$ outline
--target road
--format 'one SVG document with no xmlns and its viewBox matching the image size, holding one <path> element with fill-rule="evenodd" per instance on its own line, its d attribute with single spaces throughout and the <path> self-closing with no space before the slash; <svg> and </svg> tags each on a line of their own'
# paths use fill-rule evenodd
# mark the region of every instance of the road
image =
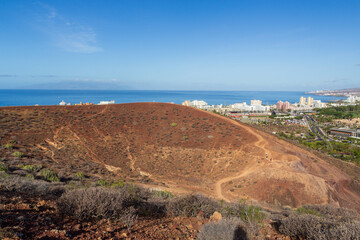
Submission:
<svg viewBox="0 0 360 240">
<path fill-rule="evenodd" d="M 310 129 L 317 137 L 318 139 L 323 140 L 327 140 L 328 138 L 327 136 L 321 128 L 316 123 L 316 122 L 312 116 L 306 115 L 304 117 L 307 122 Z"/>
</svg>

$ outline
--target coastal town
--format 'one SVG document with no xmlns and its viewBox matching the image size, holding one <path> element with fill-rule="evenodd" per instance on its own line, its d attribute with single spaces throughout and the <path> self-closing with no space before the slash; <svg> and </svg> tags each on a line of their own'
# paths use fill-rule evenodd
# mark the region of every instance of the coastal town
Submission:
<svg viewBox="0 0 360 240">
<path fill-rule="evenodd" d="M 349 94 L 345 100 L 339 100 L 335 102 L 328 102 L 326 103 L 309 96 L 307 97 L 301 96 L 299 102 L 291 103 L 287 101 L 279 101 L 273 105 L 264 105 L 261 100 L 254 99 L 250 101 L 250 106 L 245 102 L 235 103 L 228 105 L 218 104 L 220 105 L 210 105 L 203 100 L 183 101 L 182 105 L 196 108 L 217 113 L 242 122 L 252 124 L 261 124 L 262 123 L 280 125 L 304 126 L 318 139 L 324 140 L 345 141 L 348 137 L 353 138 L 360 139 L 360 118 L 335 120 L 328 122 L 324 127 L 318 124 L 315 116 L 319 110 L 324 109 L 340 107 L 355 106 L 360 103 L 360 96 Z M 97 105 L 104 105 L 115 104 L 115 100 L 109 101 L 100 101 Z M 94 103 L 84 102 L 74 104 L 75 106 L 84 105 L 94 105 Z M 59 104 L 61 106 L 73 105 L 62 100 Z M 285 134 L 274 131 L 271 133 L 283 135 Z M 305 138 L 306 134 L 302 132 L 301 137 Z M 315 91 L 323 94 L 326 91 Z"/>
<path fill-rule="evenodd" d="M 328 102 L 324 102 L 317 100 L 310 96 L 305 97 L 301 96 L 298 102 L 292 103 L 288 101 L 277 101 L 277 103 L 272 105 L 267 105 L 257 98 L 250 101 L 250 105 L 245 102 L 240 102 L 227 105 L 223 104 L 211 105 L 203 100 L 187 100 L 181 103 L 181 105 L 195 108 L 219 114 L 227 117 L 253 126 L 261 130 L 305 147 L 314 149 L 336 158 L 360 164 L 360 96 L 357 94 L 345 94 L 346 99 Z M 86 105 L 110 105 L 115 104 L 115 100 L 109 101 L 101 101 L 97 104 L 81 102 L 73 106 Z M 63 101 L 58 104 L 62 106 L 72 105 Z"/>
<path fill-rule="evenodd" d="M 342 100 L 334 102 L 325 103 L 320 100 L 316 100 L 312 97 L 300 97 L 299 102 L 291 104 L 290 102 L 286 101 L 279 101 L 273 105 L 264 105 L 261 100 L 251 100 L 250 105 L 245 102 L 226 105 L 221 104 L 217 105 L 208 105 L 205 101 L 201 100 L 192 100 L 194 101 L 187 100 L 182 103 L 182 105 L 195 107 L 203 110 L 212 111 L 238 118 L 246 116 L 268 116 L 273 114 L 284 115 L 284 114 L 297 115 L 300 113 L 308 112 L 312 112 L 316 109 L 331 107 L 335 107 L 352 105 L 356 105 L 360 100 L 360 96 L 349 95 L 346 100 Z"/>
<path fill-rule="evenodd" d="M 199 100 L 189 101 L 184 101 L 182 105 L 189 106 L 223 115 L 235 120 L 251 125 L 261 130 L 287 140 L 295 144 L 299 144 L 304 147 L 319 151 L 336 158 L 360 164 L 360 116 L 359 112 L 360 108 L 360 97 L 356 95 L 350 95 L 344 100 L 324 103 L 311 97 L 300 97 L 299 102 L 291 104 L 288 100 L 284 102 L 280 101 L 273 105 L 264 105 L 261 100 L 251 100 L 250 105 L 245 102 L 227 105 L 208 105 L 205 101 Z"/>
</svg>

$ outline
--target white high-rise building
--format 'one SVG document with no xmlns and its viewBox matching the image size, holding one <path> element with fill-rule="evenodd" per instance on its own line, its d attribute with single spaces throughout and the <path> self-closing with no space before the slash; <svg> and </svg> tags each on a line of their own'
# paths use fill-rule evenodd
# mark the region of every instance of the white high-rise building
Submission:
<svg viewBox="0 0 360 240">
<path fill-rule="evenodd" d="M 307 105 L 309 106 L 311 106 L 315 103 L 313 101 L 315 100 L 311 97 L 308 97 L 307 100 Z"/>
<path fill-rule="evenodd" d="M 302 96 L 301 95 L 299 105 L 306 105 L 306 98 Z"/>
</svg>

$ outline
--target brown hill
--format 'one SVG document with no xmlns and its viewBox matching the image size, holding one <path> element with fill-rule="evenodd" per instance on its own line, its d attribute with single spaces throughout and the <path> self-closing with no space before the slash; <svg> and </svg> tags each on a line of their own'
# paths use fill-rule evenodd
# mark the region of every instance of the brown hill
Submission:
<svg viewBox="0 0 360 240">
<path fill-rule="evenodd" d="M 11 139 L 16 139 L 19 150 L 25 153 L 25 157 L 18 159 L 14 158 L 15 164 L 22 164 L 26 161 L 46 165 L 66 177 L 79 170 L 101 178 L 112 177 L 133 180 L 146 186 L 181 193 L 199 192 L 222 199 L 231 200 L 242 198 L 254 200 L 265 206 L 288 205 L 294 207 L 304 204 L 323 204 L 328 203 L 360 210 L 360 194 L 352 186 L 352 179 L 348 175 L 314 155 L 289 143 L 240 123 L 218 115 L 183 106 L 163 103 L 136 103 L 101 106 L 50 106 L 28 107 L 6 107 L 0 109 L 0 140 L 3 147 Z M 2 147 L 1 151 L 4 158 L 11 158 L 11 152 Z"/>
</svg>

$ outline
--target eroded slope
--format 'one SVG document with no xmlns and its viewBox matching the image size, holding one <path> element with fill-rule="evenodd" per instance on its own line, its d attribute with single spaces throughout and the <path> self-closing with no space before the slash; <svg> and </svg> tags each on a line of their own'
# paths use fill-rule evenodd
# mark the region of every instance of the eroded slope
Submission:
<svg viewBox="0 0 360 240">
<path fill-rule="evenodd" d="M 178 105 L 159 103 L 136 103 L 101 106 L 64 106 L 14 107 L 0 109 L 1 142 L 3 146 L 9 138 L 15 137 L 28 145 L 31 150 L 48 157 L 57 168 L 74 168 L 81 169 L 92 174 L 101 176 L 105 174 L 104 170 L 99 170 L 98 166 L 104 166 L 119 178 L 130 178 L 136 181 L 149 182 L 145 185 L 171 190 L 180 193 L 198 192 L 228 200 L 243 198 L 255 200 L 262 204 L 298 206 L 307 203 L 329 203 L 352 208 L 360 206 L 359 194 L 351 186 L 351 178 L 344 173 L 315 156 L 282 140 L 237 122 L 218 115 Z"/>
</svg>

